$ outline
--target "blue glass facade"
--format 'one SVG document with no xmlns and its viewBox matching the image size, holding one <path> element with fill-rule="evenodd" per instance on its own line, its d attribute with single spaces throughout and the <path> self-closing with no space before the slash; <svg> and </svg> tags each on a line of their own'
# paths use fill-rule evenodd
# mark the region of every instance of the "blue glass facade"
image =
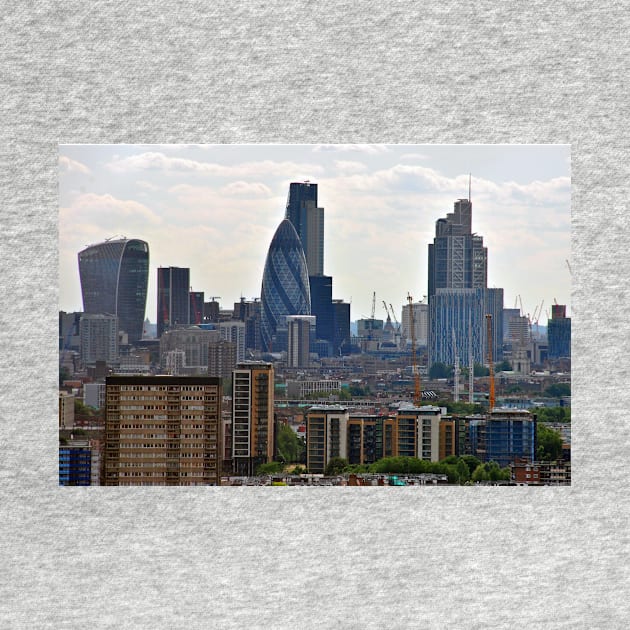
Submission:
<svg viewBox="0 0 630 630">
<path fill-rule="evenodd" d="M 149 248 L 146 242 L 136 239 L 117 239 L 90 246 L 78 254 L 78 260 L 83 302 L 83 309 L 86 314 L 110 314 L 117 315 L 119 319 L 119 328 L 128 334 L 130 344 L 142 339 L 147 293 L 149 261 Z"/>
<path fill-rule="evenodd" d="M 530 414 L 521 410 L 511 412 L 503 410 L 496 410 L 490 417 L 471 420 L 469 426 L 469 436 L 471 448 L 471 454 L 485 462 L 494 461 L 502 467 L 507 466 L 516 459 L 525 459 L 534 462 L 536 449 L 536 418 Z"/>
<path fill-rule="evenodd" d="M 59 485 L 64 486 L 87 486 L 91 485 L 91 450 L 89 446 L 84 447 L 70 446 L 59 446 Z"/>
<path fill-rule="evenodd" d="M 555 318 L 548 320 L 548 326 L 547 330 L 548 340 L 548 356 L 550 359 L 565 358 L 571 357 L 571 318 L 561 317 L 563 318 Z"/>
<path fill-rule="evenodd" d="M 454 362 L 454 348 L 452 338 L 454 332 L 461 364 L 468 364 L 469 346 L 472 350 L 474 362 L 481 364 L 487 363 L 487 333 L 486 314 L 492 314 L 493 348 L 493 362 L 502 360 L 503 314 L 503 289 L 478 289 L 438 289 L 430 302 L 430 311 L 431 325 L 429 339 L 429 355 L 431 364 L 439 361 L 451 366 Z"/>
<path fill-rule="evenodd" d="M 285 315 L 310 315 L 311 311 L 309 278 L 303 249 L 299 238 L 292 224 L 288 219 L 284 219 L 280 224 L 271 242 L 267 256 L 263 274 L 261 294 L 261 340 L 264 351 L 273 351 L 274 338 L 278 326 L 284 324 Z"/>
</svg>

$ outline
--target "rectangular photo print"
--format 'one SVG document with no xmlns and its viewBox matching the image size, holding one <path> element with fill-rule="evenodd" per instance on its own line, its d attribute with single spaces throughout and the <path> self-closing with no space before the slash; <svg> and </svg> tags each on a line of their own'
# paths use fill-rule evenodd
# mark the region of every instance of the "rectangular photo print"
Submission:
<svg viewBox="0 0 630 630">
<path fill-rule="evenodd" d="M 561 145 L 258 145 L 63 145 L 59 147 L 59 484 L 65 486 L 310 486 L 571 485 L 571 205 L 570 146 Z"/>
</svg>

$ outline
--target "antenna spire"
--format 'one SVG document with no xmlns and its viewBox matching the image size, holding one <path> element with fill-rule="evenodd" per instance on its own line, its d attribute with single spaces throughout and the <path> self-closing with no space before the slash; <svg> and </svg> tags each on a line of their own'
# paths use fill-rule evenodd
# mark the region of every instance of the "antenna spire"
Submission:
<svg viewBox="0 0 630 630">
<path fill-rule="evenodd" d="M 469 196 L 468 198 L 470 203 L 471 201 L 471 173 L 469 173 Z"/>
</svg>

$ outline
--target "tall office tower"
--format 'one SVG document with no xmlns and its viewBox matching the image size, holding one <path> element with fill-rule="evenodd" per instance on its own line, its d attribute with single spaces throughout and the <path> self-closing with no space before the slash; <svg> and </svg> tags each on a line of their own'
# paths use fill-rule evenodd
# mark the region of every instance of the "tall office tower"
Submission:
<svg viewBox="0 0 630 630">
<path fill-rule="evenodd" d="M 286 316 L 288 338 L 287 345 L 287 367 L 292 368 L 304 368 L 309 367 L 311 336 L 311 329 L 316 327 L 316 318 L 312 316 Z"/>
<path fill-rule="evenodd" d="M 272 461 L 274 452 L 274 375 L 273 364 L 253 361 L 239 363 L 233 372 L 232 415 L 232 459 L 235 473 L 242 475 L 252 476 L 259 465 Z"/>
<path fill-rule="evenodd" d="M 334 332 L 333 339 L 333 349 L 335 355 L 342 354 L 349 351 L 351 337 L 350 330 L 350 304 L 339 300 L 333 300 L 333 328 Z"/>
<path fill-rule="evenodd" d="M 110 314 L 117 315 L 119 320 L 119 329 L 127 333 L 129 343 L 134 344 L 142 338 L 147 294 L 149 265 L 149 245 L 143 240 L 122 238 L 115 240 L 110 240 L 87 247 L 78 254 L 78 260 L 84 312 L 90 314 Z"/>
<path fill-rule="evenodd" d="M 548 321 L 547 327 L 548 343 L 548 359 L 571 358 L 571 318 L 566 317 L 566 305 L 560 305 L 556 304 L 552 306 L 552 319 Z"/>
<path fill-rule="evenodd" d="M 309 275 L 311 305 L 311 314 L 317 317 L 316 335 L 316 339 L 328 341 L 332 349 L 334 345 L 334 310 L 332 296 L 332 276 L 321 275 L 317 276 Z"/>
<path fill-rule="evenodd" d="M 190 324 L 195 325 L 203 324 L 204 318 L 204 292 L 198 292 L 190 291 L 189 295 L 190 299 L 189 312 Z"/>
<path fill-rule="evenodd" d="M 175 328 L 176 326 L 189 325 L 190 321 L 190 298 L 189 294 L 190 280 L 190 269 L 175 267 L 159 267 L 157 277 L 157 337 L 160 338 L 165 331 Z"/>
<path fill-rule="evenodd" d="M 221 322 L 217 325 L 222 339 L 233 342 L 236 347 L 236 358 L 237 362 L 241 362 L 245 360 L 246 340 L 246 327 L 245 322 L 236 320 L 229 320 L 231 321 Z"/>
<path fill-rule="evenodd" d="M 301 183 L 295 182 L 290 184 L 289 193 L 287 201 L 285 218 L 292 223 L 300 239 L 305 255 L 309 276 L 323 275 L 324 245 L 324 208 L 317 208 L 317 185 L 307 181 Z"/>
<path fill-rule="evenodd" d="M 469 324 L 472 328 L 474 361 L 486 363 L 486 331 L 485 314 L 493 314 L 493 352 L 495 362 L 502 354 L 503 322 L 503 289 L 487 289 L 487 249 L 483 245 L 483 237 L 472 232 L 472 204 L 470 199 L 458 199 L 454 205 L 454 211 L 437 220 L 434 242 L 428 247 L 429 355 L 429 365 L 438 362 L 452 364 L 454 360 L 453 332 L 459 352 L 468 347 Z M 479 309 L 486 309 L 481 320 Z"/>
<path fill-rule="evenodd" d="M 318 207 L 317 194 L 317 185 L 309 182 L 295 182 L 290 184 L 286 210 L 286 217 L 293 224 L 303 246 L 308 270 L 310 290 L 311 313 L 317 317 L 317 330 L 316 337 L 320 342 L 318 346 L 320 352 L 328 356 L 339 351 L 335 346 L 334 310 L 332 303 L 332 276 L 324 276 L 324 209 Z"/>
<path fill-rule="evenodd" d="M 219 485 L 221 470 L 221 379 L 213 377 L 157 376 L 108 376 L 106 380 L 106 400 L 104 485 L 145 485 L 149 486 L 172 485 Z"/>
<path fill-rule="evenodd" d="M 311 315 L 311 310 L 308 271 L 301 242 L 292 224 L 288 219 L 284 219 L 277 229 L 271 242 L 264 267 L 261 292 L 261 334 L 262 350 L 273 352 L 276 332 L 279 325 L 283 325 L 286 315 Z"/>
<path fill-rule="evenodd" d="M 115 315 L 97 314 L 83 314 L 80 320 L 80 338 L 81 358 L 84 365 L 95 365 L 97 361 L 104 361 L 110 364 L 119 360 L 119 326 L 118 319 Z"/>
<path fill-rule="evenodd" d="M 483 245 L 483 237 L 471 232 L 472 204 L 468 199 L 458 199 L 454 205 L 454 212 L 447 214 L 446 218 L 438 219 L 436 223 L 436 233 L 433 244 L 429 244 L 428 271 L 428 291 L 429 301 L 439 288 L 458 289 L 487 288 L 487 249 Z"/>
<path fill-rule="evenodd" d="M 214 376 L 222 378 L 230 378 L 237 364 L 237 345 L 233 342 L 222 339 L 215 342 L 211 342 L 208 346 L 208 376 Z"/>
</svg>

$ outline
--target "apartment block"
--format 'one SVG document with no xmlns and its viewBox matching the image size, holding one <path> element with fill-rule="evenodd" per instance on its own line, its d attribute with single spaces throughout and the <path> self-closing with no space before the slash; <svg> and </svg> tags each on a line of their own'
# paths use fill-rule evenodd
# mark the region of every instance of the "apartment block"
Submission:
<svg viewBox="0 0 630 630">
<path fill-rule="evenodd" d="M 260 464 L 272 461 L 274 452 L 274 370 L 272 364 L 260 361 L 240 362 L 233 372 L 232 419 L 232 460 L 235 473 L 243 475 L 253 475 Z"/>
<path fill-rule="evenodd" d="M 221 470 L 221 379 L 212 377 L 160 376 L 111 376 L 106 378 L 106 409 L 104 479 L 104 485 L 149 486 L 174 485 L 219 485 Z"/>
</svg>

